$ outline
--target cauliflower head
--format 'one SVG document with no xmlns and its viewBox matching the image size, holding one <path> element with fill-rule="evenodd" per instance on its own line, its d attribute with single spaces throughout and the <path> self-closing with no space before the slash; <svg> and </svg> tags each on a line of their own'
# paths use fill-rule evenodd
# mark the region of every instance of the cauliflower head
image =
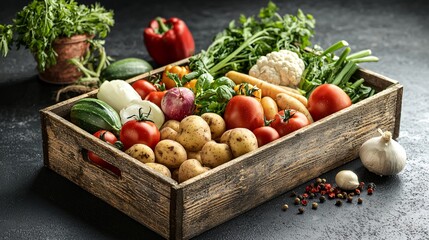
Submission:
<svg viewBox="0 0 429 240">
<path fill-rule="evenodd" d="M 256 63 L 249 71 L 249 75 L 265 81 L 269 82 L 273 84 L 287 86 L 296 87 L 299 83 L 301 79 L 302 74 L 305 68 L 304 61 L 299 57 L 297 53 L 287 50 L 281 50 L 277 52 L 272 52 L 266 55 L 259 58 Z"/>
</svg>

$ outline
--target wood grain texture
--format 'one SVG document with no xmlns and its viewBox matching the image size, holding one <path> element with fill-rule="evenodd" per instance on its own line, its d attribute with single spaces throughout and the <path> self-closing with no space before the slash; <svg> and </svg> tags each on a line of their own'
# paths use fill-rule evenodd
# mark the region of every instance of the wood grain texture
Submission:
<svg viewBox="0 0 429 240">
<path fill-rule="evenodd" d="M 365 78 L 367 84 L 374 87 L 377 91 L 375 95 L 262 147 L 248 154 L 244 155 L 181 184 L 152 170 L 128 155 L 79 128 L 67 120 L 71 108 L 75 102 L 84 97 L 94 97 L 98 90 L 76 97 L 41 110 L 45 165 L 164 237 L 170 239 L 189 239 L 297 186 L 358 157 L 359 148 L 364 141 L 371 137 L 378 135 L 377 128 L 391 131 L 396 138 L 399 133 L 403 87 L 395 81 L 361 68 L 355 75 Z M 85 160 L 82 153 L 87 150 L 92 151 L 122 171 L 119 177 Z M 163 67 L 141 75 L 126 81 L 131 83 L 135 81 L 163 71 Z M 180 64 L 187 63 L 185 58 Z"/>
</svg>

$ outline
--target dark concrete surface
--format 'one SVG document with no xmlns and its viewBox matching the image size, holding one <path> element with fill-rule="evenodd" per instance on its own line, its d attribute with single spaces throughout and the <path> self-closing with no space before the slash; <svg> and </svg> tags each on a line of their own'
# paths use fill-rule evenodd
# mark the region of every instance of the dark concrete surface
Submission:
<svg viewBox="0 0 429 240">
<path fill-rule="evenodd" d="M 429 4 L 425 1 L 370 1 L 328 1 L 293 0 L 287 1 L 276 1 L 282 13 L 295 13 L 298 8 L 313 15 L 317 19 L 316 38 L 312 41 L 325 47 L 338 40 L 346 39 L 354 51 L 370 48 L 381 62 L 361 65 L 399 81 L 404 87 L 400 135 L 398 140 L 406 149 L 409 160 L 404 171 L 395 176 L 382 178 L 368 172 L 357 159 L 322 176 L 333 182 L 335 174 L 342 169 L 350 169 L 356 172 L 362 181 L 375 183 L 377 187 L 375 194 L 371 196 L 363 194 L 364 202 L 361 206 L 354 203 L 336 207 L 333 201 L 327 201 L 315 211 L 308 207 L 303 215 L 298 215 L 289 192 L 277 197 L 223 224 L 200 235 L 196 239 L 405 239 L 429 239 L 429 176 L 428 172 L 429 98 L 429 28 Z M 160 237 L 135 221 L 53 172 L 43 167 L 42 142 L 38 110 L 54 104 L 53 96 L 58 87 L 41 82 L 37 77 L 33 58 L 27 50 L 11 51 L 7 58 L 0 58 L 0 239 L 160 239 Z M 167 17 L 176 16 L 186 20 L 195 38 L 197 50 L 206 48 L 214 35 L 242 13 L 248 15 L 257 14 L 260 8 L 266 6 L 267 1 L 175 1 L 99 0 L 103 5 L 115 11 L 116 24 L 107 40 L 106 47 L 109 54 L 117 58 L 133 56 L 150 59 L 142 43 L 142 31 L 150 19 L 159 15 Z M 3 3 L 0 9 L 0 23 L 7 23 L 28 1 L 16 0 Z M 281 211 L 281 206 L 287 202 L 291 208 L 286 212 Z M 294 190 L 302 193 L 306 183 Z M 79 1 L 86 4 L 91 1 Z"/>
</svg>

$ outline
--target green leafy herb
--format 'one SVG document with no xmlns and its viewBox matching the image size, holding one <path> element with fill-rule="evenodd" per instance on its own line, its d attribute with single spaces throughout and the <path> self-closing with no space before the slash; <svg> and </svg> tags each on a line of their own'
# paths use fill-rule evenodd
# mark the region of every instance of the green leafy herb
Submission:
<svg viewBox="0 0 429 240">
<path fill-rule="evenodd" d="M 213 77 L 210 73 L 205 72 L 197 78 L 195 97 L 195 103 L 197 107 L 196 113 L 201 115 L 205 113 L 210 112 L 216 113 L 223 116 L 223 113 L 229 100 L 235 95 L 233 88 L 236 85 L 233 81 L 226 77 L 222 77 L 215 79 Z"/>
<path fill-rule="evenodd" d="M 56 54 L 53 48 L 53 43 L 56 39 L 64 37 L 70 37 L 77 34 L 86 34 L 101 38 L 105 38 L 110 30 L 110 27 L 114 25 L 113 11 L 108 11 L 97 3 L 90 6 L 80 5 L 76 2 L 72 0 L 35 0 L 26 6 L 19 12 L 13 20 L 13 24 L 5 25 L 0 25 L 0 51 L 5 57 L 10 49 L 15 44 L 17 48 L 23 46 L 29 49 L 34 55 L 38 63 L 39 70 L 43 71 L 48 67 L 56 63 Z"/>
<path fill-rule="evenodd" d="M 242 72 L 247 72 L 256 62 L 258 58 L 271 52 L 283 49 L 288 49 L 305 48 L 311 44 L 310 40 L 314 33 L 315 21 L 313 17 L 298 10 L 297 15 L 288 15 L 282 16 L 277 13 L 278 9 L 274 3 L 270 2 L 267 7 L 261 9 L 257 17 L 247 17 L 241 14 L 238 25 L 235 21 L 231 21 L 228 27 L 223 31 L 216 35 L 211 45 L 204 51 L 190 59 L 190 67 L 192 71 L 204 69 L 214 76 L 215 78 L 223 75 L 227 72 L 231 70 Z"/>
</svg>

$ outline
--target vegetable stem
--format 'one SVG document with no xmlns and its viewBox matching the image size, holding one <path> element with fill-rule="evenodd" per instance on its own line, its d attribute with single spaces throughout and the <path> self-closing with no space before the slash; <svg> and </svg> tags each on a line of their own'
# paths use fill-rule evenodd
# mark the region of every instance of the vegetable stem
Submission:
<svg viewBox="0 0 429 240">
<path fill-rule="evenodd" d="M 351 60 L 359 58 L 366 57 L 371 55 L 371 50 L 367 49 L 368 50 L 364 50 L 348 55 L 350 56 L 347 56 L 346 60 L 350 61 Z"/>
<path fill-rule="evenodd" d="M 349 45 L 345 40 L 341 40 L 327 48 L 322 54 L 323 56 L 328 54 L 331 53 L 332 53 L 340 49 Z"/>
<path fill-rule="evenodd" d="M 224 67 L 224 65 L 237 55 L 245 48 L 254 42 L 257 41 L 260 36 L 267 33 L 267 30 L 263 30 L 255 34 L 247 40 L 239 47 L 229 55 L 225 58 L 210 69 L 209 72 L 213 75 L 219 70 Z"/>
<path fill-rule="evenodd" d="M 380 59 L 374 56 L 368 56 L 366 57 L 365 57 L 353 59 L 351 61 L 355 63 L 371 62 L 378 62 L 379 60 Z"/>
</svg>

